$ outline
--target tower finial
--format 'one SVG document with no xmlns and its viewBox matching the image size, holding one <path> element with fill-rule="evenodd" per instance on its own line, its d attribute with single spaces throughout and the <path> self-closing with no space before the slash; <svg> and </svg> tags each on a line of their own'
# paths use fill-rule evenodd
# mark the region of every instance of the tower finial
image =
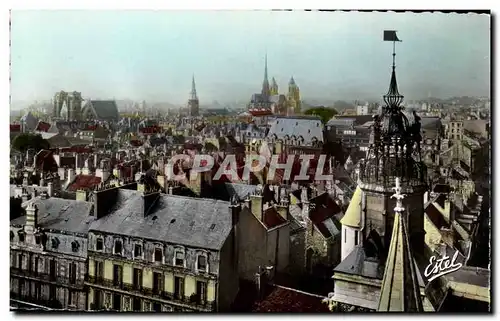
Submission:
<svg viewBox="0 0 500 321">
<path fill-rule="evenodd" d="M 393 41 L 393 50 L 392 57 L 393 55 L 392 73 L 390 82 L 390 86 L 387 94 L 383 97 L 385 102 L 390 109 L 394 108 L 398 109 L 404 98 L 398 91 L 395 70 L 395 55 L 396 57 L 395 48 L 395 43 L 400 41 L 397 36 L 395 31 L 384 31 L 384 41 Z"/>
<path fill-rule="evenodd" d="M 270 88 L 268 79 L 268 75 L 267 56 L 267 52 L 266 50 L 265 59 L 265 70 L 264 79 L 263 83 L 262 90 L 261 94 L 265 97 L 269 97 L 270 95 Z"/>
</svg>

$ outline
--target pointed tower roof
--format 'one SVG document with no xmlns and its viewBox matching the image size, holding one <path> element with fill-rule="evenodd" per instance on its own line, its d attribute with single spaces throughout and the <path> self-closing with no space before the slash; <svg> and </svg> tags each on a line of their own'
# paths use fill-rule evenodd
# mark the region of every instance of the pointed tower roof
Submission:
<svg viewBox="0 0 500 321">
<path fill-rule="evenodd" d="M 271 86 L 276 87 L 278 86 L 276 81 L 274 77 L 273 77 L 271 82 Z"/>
<path fill-rule="evenodd" d="M 410 312 L 416 312 L 423 311 L 419 285 L 413 256 L 410 245 L 406 219 L 403 216 L 402 200 L 405 196 L 401 194 L 400 179 L 396 177 L 396 187 L 394 188 L 396 192 L 392 197 L 396 198 L 395 216 L 392 237 L 386 262 L 379 303 L 378 311 L 389 312 L 389 311 Z"/>
<path fill-rule="evenodd" d="M 361 188 L 358 186 L 355 191 L 351 200 L 344 216 L 340 221 L 341 224 L 351 227 L 357 228 L 361 228 L 361 201 L 362 199 Z"/>
<path fill-rule="evenodd" d="M 266 97 L 269 97 L 270 93 L 270 88 L 268 78 L 268 73 L 267 58 L 267 54 L 266 52 L 265 59 L 265 70 L 264 79 L 262 87 L 262 91 L 261 94 Z"/>
<path fill-rule="evenodd" d="M 293 76 L 292 76 L 289 82 L 289 85 L 296 85 L 295 81 Z"/>
<path fill-rule="evenodd" d="M 196 89 L 195 82 L 194 74 L 193 73 L 192 80 L 192 88 L 190 94 L 190 100 L 198 100 Z"/>
</svg>

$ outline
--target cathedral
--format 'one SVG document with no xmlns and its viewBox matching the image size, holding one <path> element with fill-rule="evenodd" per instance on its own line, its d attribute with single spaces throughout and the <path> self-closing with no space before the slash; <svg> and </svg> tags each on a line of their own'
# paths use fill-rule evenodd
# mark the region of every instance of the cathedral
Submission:
<svg viewBox="0 0 500 321">
<path fill-rule="evenodd" d="M 273 77 L 270 85 L 268 77 L 267 55 L 266 54 L 265 63 L 264 81 L 263 81 L 261 93 L 256 93 L 252 95 L 248 108 L 250 110 L 266 110 L 277 115 L 289 115 L 300 114 L 301 110 L 300 90 L 293 77 L 292 76 L 288 84 L 288 94 L 279 94 L 279 90 L 278 85 L 274 77 Z"/>
</svg>

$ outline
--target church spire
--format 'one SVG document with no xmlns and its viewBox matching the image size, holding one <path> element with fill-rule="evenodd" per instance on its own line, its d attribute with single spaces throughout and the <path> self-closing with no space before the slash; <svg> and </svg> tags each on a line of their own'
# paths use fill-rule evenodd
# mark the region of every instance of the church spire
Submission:
<svg viewBox="0 0 500 321">
<path fill-rule="evenodd" d="M 267 54 L 266 52 L 265 59 L 265 68 L 264 79 L 263 83 L 262 90 L 261 94 L 265 97 L 269 97 L 270 95 L 270 89 L 268 77 L 268 73 L 267 58 Z"/>
<path fill-rule="evenodd" d="M 190 94 L 190 100 L 198 100 L 196 89 L 195 82 L 194 74 L 193 73 L 192 80 L 192 88 Z"/>
<path fill-rule="evenodd" d="M 385 268 L 380 297 L 379 302 L 378 311 L 389 312 L 389 311 L 410 312 L 416 312 L 423 311 L 419 285 L 407 227 L 407 221 L 404 215 L 404 210 L 402 200 L 405 196 L 401 192 L 400 177 L 396 178 L 395 194 L 391 198 L 396 198 L 395 217 L 392 236 Z"/>
</svg>

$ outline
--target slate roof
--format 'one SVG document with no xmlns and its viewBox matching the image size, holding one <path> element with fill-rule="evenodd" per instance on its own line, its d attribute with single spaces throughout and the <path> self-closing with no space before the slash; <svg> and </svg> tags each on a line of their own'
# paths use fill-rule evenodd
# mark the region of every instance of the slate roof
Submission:
<svg viewBox="0 0 500 321">
<path fill-rule="evenodd" d="M 48 132 L 51 126 L 51 124 L 46 122 L 40 121 L 39 121 L 37 126 L 35 130 L 44 132 Z"/>
<path fill-rule="evenodd" d="M 310 202 L 315 204 L 314 209 L 310 210 L 309 217 L 313 223 L 318 229 L 325 238 L 328 238 L 332 236 L 339 235 L 341 227 L 335 215 L 341 213 L 341 208 L 331 198 L 328 193 L 324 193 L 310 200 Z"/>
<path fill-rule="evenodd" d="M 254 193 L 257 187 L 256 185 L 243 184 L 237 183 L 224 183 L 230 195 L 230 196 L 237 195 L 240 200 L 244 200 L 250 195 Z"/>
<path fill-rule="evenodd" d="M 143 204 L 142 193 L 130 190 L 119 189 L 117 195 L 113 210 L 107 215 L 92 223 L 91 230 L 149 239 L 195 247 L 219 250 L 227 238 L 232 228 L 231 217 L 229 210 L 229 202 L 217 200 L 182 197 L 173 195 L 161 194 L 157 201 L 145 218 L 142 209 Z"/>
<path fill-rule="evenodd" d="M 119 119 L 119 115 L 117 106 L 115 101 L 113 100 L 91 100 L 90 102 L 96 113 L 98 118 L 101 119 L 108 119 L 117 120 Z"/>
<path fill-rule="evenodd" d="M 65 231 L 77 233 L 87 233 L 92 222 L 95 221 L 95 217 L 89 215 L 92 205 L 92 203 L 81 201 L 71 200 L 59 198 L 49 198 L 44 200 L 39 198 L 35 198 L 27 202 L 22 206 L 34 203 L 38 208 L 38 224 L 45 229 L 52 229 L 61 231 Z M 26 216 L 21 216 L 11 221 L 11 224 L 16 225 L 24 225 L 26 221 Z"/>
<path fill-rule="evenodd" d="M 277 117 L 272 123 L 267 136 L 270 137 L 275 134 L 278 139 L 284 139 L 285 135 L 291 139 L 293 135 L 296 138 L 303 137 L 304 141 L 302 145 L 310 145 L 314 136 L 319 142 L 323 142 L 323 125 L 318 117 Z"/>
<path fill-rule="evenodd" d="M 321 301 L 325 298 L 320 296 L 309 294 L 291 289 L 277 286 L 270 286 L 269 292 L 266 298 L 259 302 L 255 303 L 252 312 L 275 312 L 304 313 L 331 313 L 328 307 L 329 306 Z"/>
<path fill-rule="evenodd" d="M 276 208 L 272 207 L 270 207 L 263 212 L 263 223 L 266 227 L 267 229 L 271 229 L 280 225 L 286 222 L 286 220 L 277 212 Z"/>
<path fill-rule="evenodd" d="M 359 245 L 358 244 L 344 260 L 335 267 L 334 272 L 338 272 L 353 275 L 360 275 L 365 277 L 377 279 L 382 280 L 384 272 L 383 268 L 378 261 L 367 259 L 363 246 Z"/>
</svg>

